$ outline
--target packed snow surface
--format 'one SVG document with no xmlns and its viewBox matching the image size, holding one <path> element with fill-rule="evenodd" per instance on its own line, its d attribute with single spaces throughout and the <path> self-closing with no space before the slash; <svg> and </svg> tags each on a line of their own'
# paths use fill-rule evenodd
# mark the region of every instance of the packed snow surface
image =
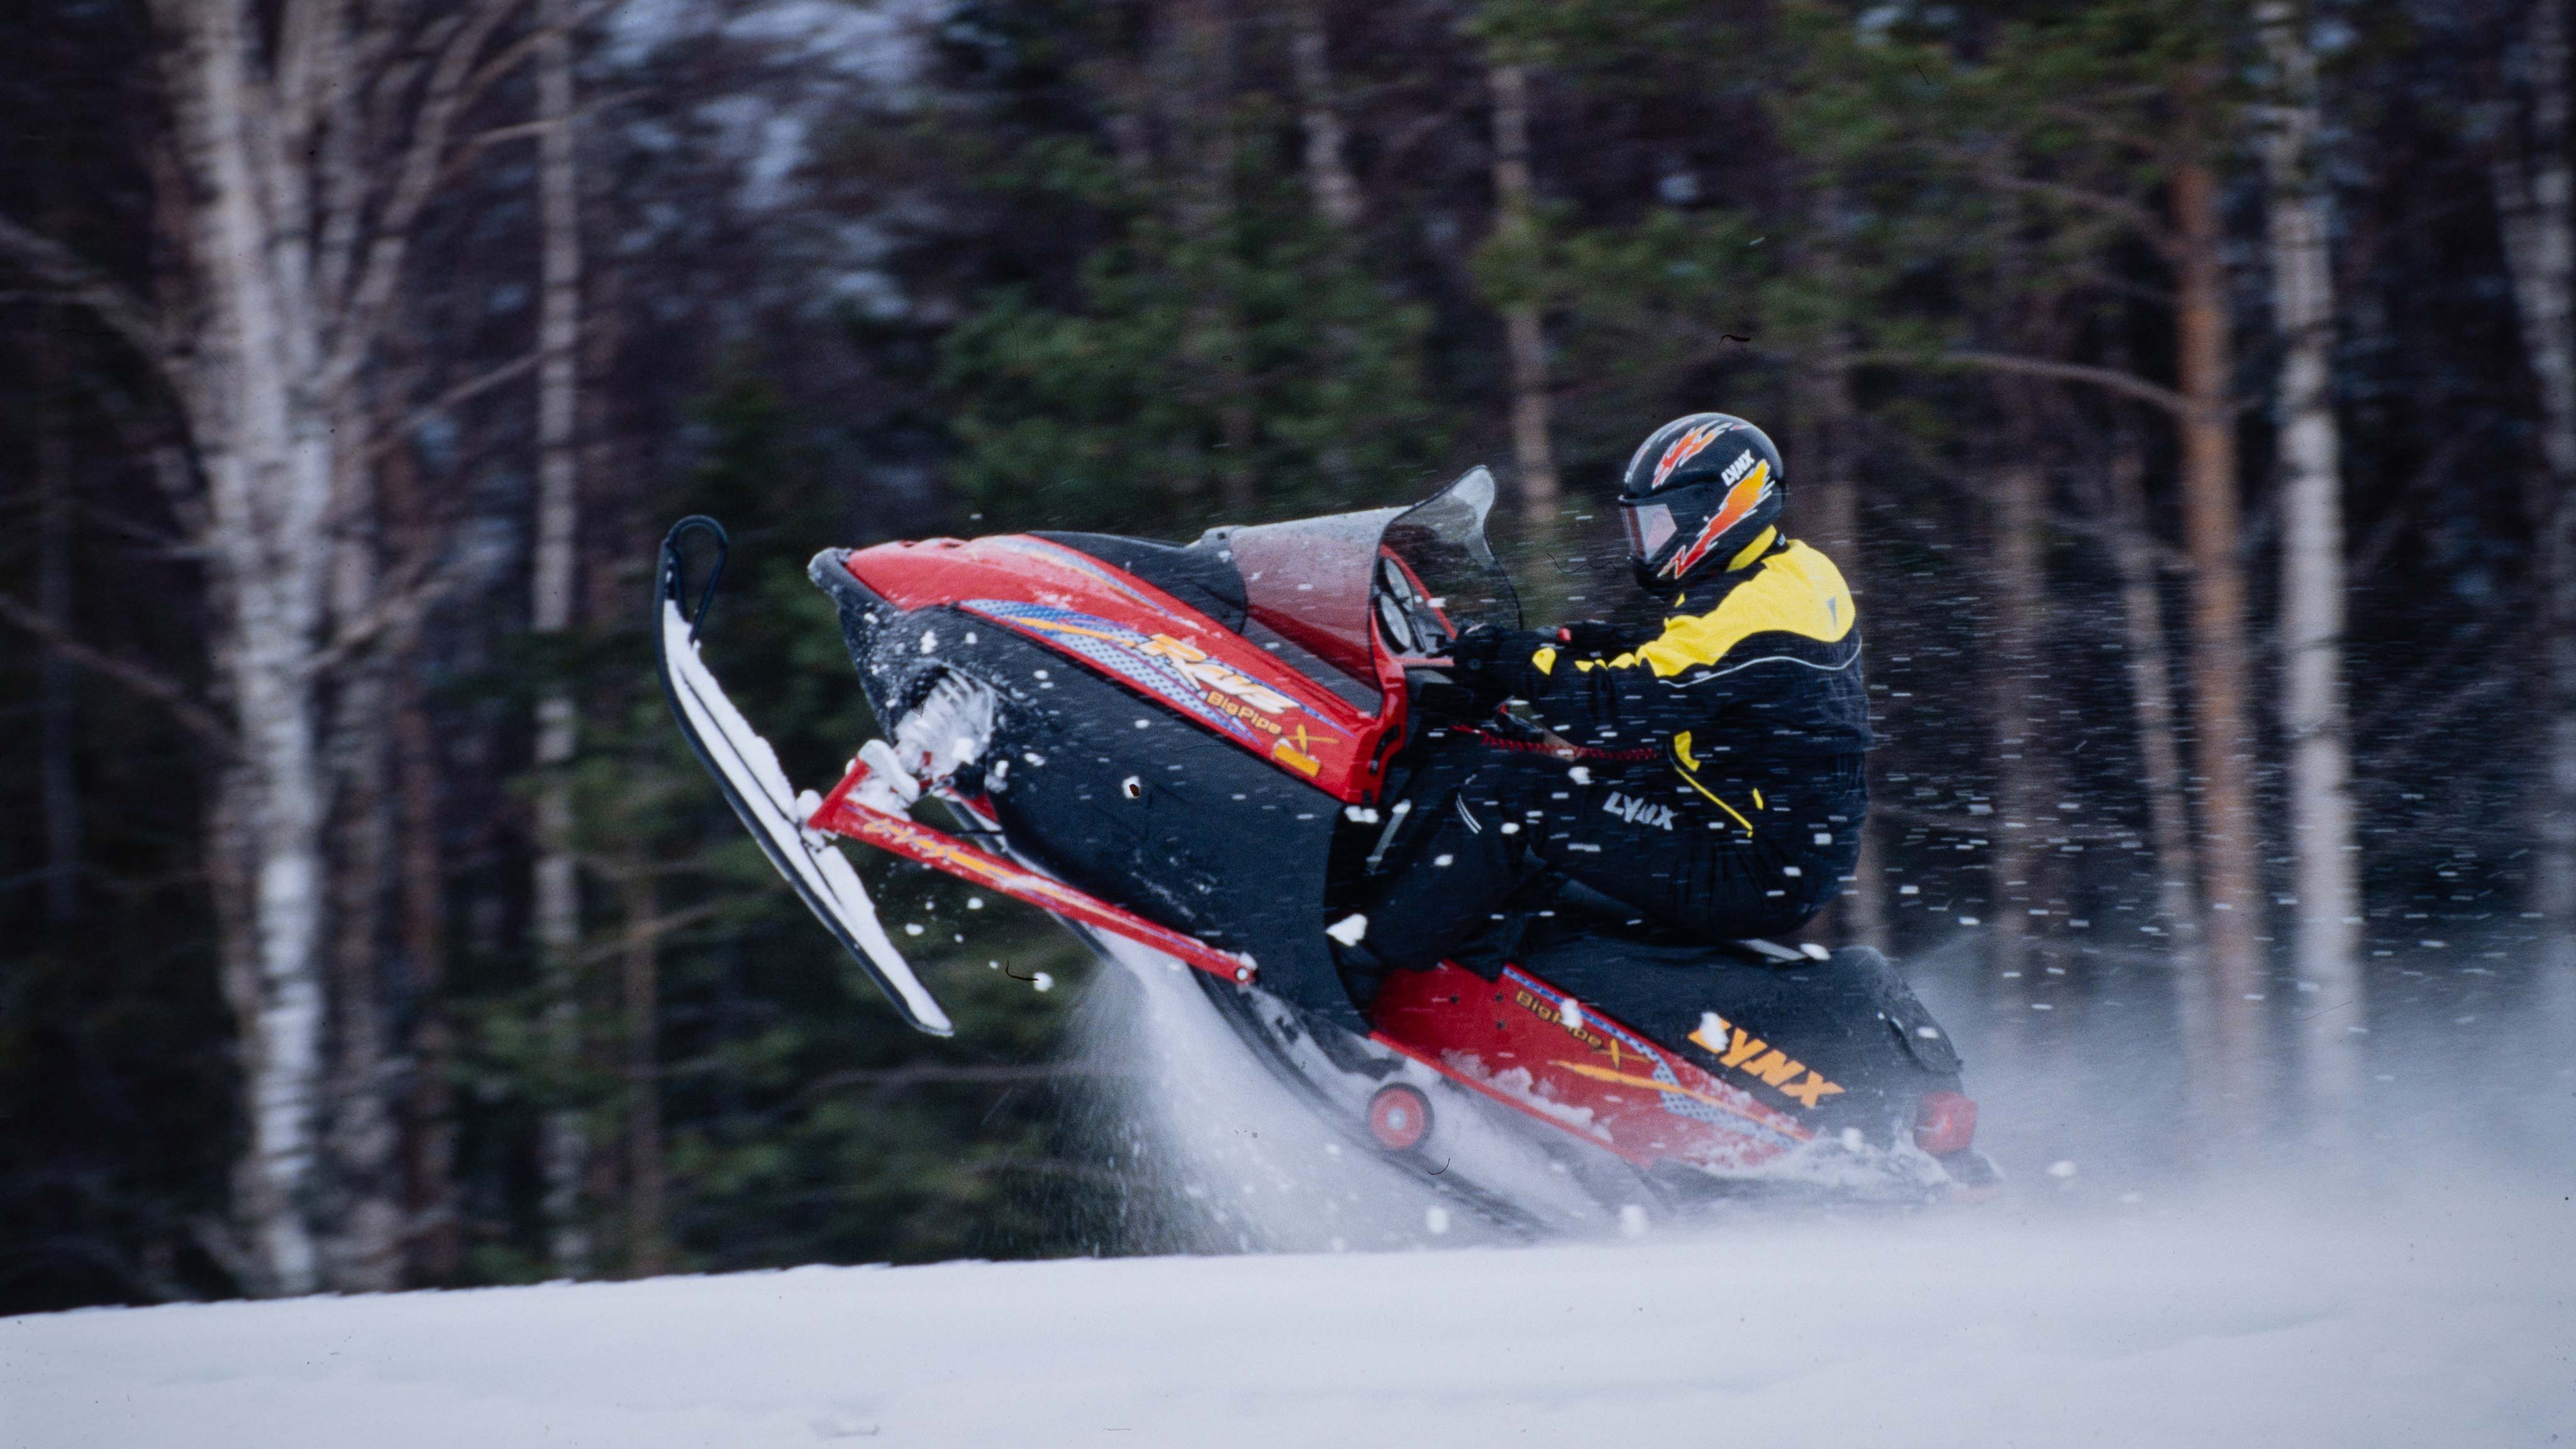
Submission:
<svg viewBox="0 0 2576 1449">
<path fill-rule="evenodd" d="M 2200 1201 L 2072 1204 L 2048 1181 L 1996 1204 L 1915 1214 L 1729 1220 L 1620 1239 L 1539 1247 L 811 1269 L 710 1278 L 72 1313 L 0 1320 L 0 1443 L 12 1446 L 607 1446 L 796 1445 L 847 1438 L 921 1445 L 1491 1445 L 1502 1444 L 2520 1446 L 2576 1442 L 2576 1211 L 2561 1191 L 2423 1193 L 2401 1203 L 2289 1192 Z"/>
</svg>

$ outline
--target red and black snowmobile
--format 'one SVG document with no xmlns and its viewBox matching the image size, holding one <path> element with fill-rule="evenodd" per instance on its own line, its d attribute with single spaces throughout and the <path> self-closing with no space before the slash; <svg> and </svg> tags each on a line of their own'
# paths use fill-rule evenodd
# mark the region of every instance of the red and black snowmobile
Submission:
<svg viewBox="0 0 2576 1449">
<path fill-rule="evenodd" d="M 835 838 L 870 844 L 1052 912 L 1104 957 L 1136 971 L 1194 968 L 1207 1002 L 1259 1059 L 1353 1138 L 1502 1224 L 1575 1225 L 1622 1204 L 1694 1201 L 1779 1188 L 1915 1198 L 1991 1184 L 1952 1043 L 1881 954 L 1751 942 L 1679 942 L 1610 901 L 1572 887 L 1537 902 L 1511 961 L 1491 977 L 1454 965 L 1389 975 L 1361 1009 L 1338 971 L 1329 936 L 1403 827 L 1402 781 L 1468 696 L 1441 673 L 1447 641 L 1478 622 L 1519 626 L 1519 603 L 1484 534 L 1495 485 L 1479 468 L 1422 505 L 1211 531 L 1186 547 L 1095 534 L 1035 533 L 824 550 L 808 572 L 836 601 L 849 650 L 887 739 L 868 742 L 829 792 L 799 791 L 706 668 L 696 634 L 715 576 L 691 606 L 684 543 L 694 531 L 724 539 L 712 520 L 683 520 L 664 544 L 658 607 L 661 669 L 675 715 L 737 813 L 784 875 L 917 1029 L 945 1036 L 952 1023 L 891 942 Z M 949 829 L 912 818 L 923 797 L 944 806 Z"/>
</svg>

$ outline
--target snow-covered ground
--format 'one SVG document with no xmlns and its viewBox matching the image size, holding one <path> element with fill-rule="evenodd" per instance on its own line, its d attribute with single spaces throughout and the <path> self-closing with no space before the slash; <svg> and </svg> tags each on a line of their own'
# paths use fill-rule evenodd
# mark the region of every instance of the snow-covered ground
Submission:
<svg viewBox="0 0 2576 1449">
<path fill-rule="evenodd" d="M 2408 1449 L 2576 1444 L 2576 1039 L 2548 1003 L 2508 1002 L 2428 1014 L 2414 1034 L 2383 1032 L 2356 1156 L 2331 1171 L 2279 1160 L 2257 1175 L 2177 1168 L 2173 1051 L 2151 1016 L 2133 1020 L 2106 991 L 2090 1027 L 2044 1051 L 1970 1039 L 1982 1138 L 2011 1176 L 1999 1201 L 1914 1212 L 1736 1212 L 1695 1224 L 1653 1223 L 1642 1236 L 1519 1248 L 1437 1201 L 1321 1126 L 1245 1060 L 1181 976 L 1149 974 L 1087 1003 L 1082 1052 L 1129 1085 L 1098 1103 L 1097 1149 L 1152 1162 L 1171 1190 L 1165 1240 L 1226 1255 L 802 1270 L 714 1278 L 87 1312 L 0 1320 L 0 1448 L 480 1449 L 484 1446 L 786 1446 L 841 1439 L 922 1445 L 1473 1446 L 1536 1444 L 1855 1446 L 2403 1446 Z M 1934 958 L 1917 977 L 1947 1021 L 1980 1020 Z"/>
<path fill-rule="evenodd" d="M 72 1313 L 0 1320 L 0 1442 L 12 1446 L 606 1446 L 795 1445 L 846 1438 L 924 1445 L 1294 1445 L 1695 1444 L 2528 1446 L 2576 1442 L 2576 1207 L 2561 1193 L 2449 1191 L 2361 1213 L 2280 1195 L 2203 1203 L 2065 1206 L 2046 1198 L 1895 1217 L 1771 1220 L 1556 1247 L 811 1269 L 702 1279 Z"/>
</svg>

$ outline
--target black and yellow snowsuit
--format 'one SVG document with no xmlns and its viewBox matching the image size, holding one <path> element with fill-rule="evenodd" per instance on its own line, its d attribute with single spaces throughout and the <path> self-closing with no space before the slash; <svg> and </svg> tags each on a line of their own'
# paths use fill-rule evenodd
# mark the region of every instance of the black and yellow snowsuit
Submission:
<svg viewBox="0 0 2576 1449">
<path fill-rule="evenodd" d="M 1553 869 L 1671 927 L 1719 940 L 1793 931 L 1832 898 L 1856 861 L 1867 798 L 1862 759 L 1871 742 L 1855 604 L 1836 566 L 1815 548 L 1775 536 L 1755 546 L 1751 562 L 1690 585 L 1657 633 L 1605 657 L 1577 657 L 1543 633 L 1514 636 L 1493 665 L 1503 685 L 1554 738 L 1544 743 L 1477 729 L 1449 729 L 1403 794 L 1415 810 L 1434 814 L 1410 839 L 1370 912 L 1367 946 L 1382 962 L 1423 967 L 1478 934 L 1531 878 Z"/>
</svg>

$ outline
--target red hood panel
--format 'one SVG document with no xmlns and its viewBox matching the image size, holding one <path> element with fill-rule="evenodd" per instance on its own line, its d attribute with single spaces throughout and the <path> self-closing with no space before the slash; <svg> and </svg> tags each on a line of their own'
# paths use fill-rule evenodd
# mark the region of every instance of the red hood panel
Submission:
<svg viewBox="0 0 2576 1449">
<path fill-rule="evenodd" d="M 845 564 L 859 582 L 904 610 L 950 605 L 1048 645 L 1268 760 L 1276 767 L 1349 802 L 1375 795 L 1374 757 L 1380 734 L 1400 710 L 1401 687 L 1391 693 L 1388 720 L 1370 717 L 1245 639 L 1142 580 L 1063 545 L 1020 534 L 969 540 L 940 539 L 886 544 L 851 553 Z"/>
</svg>

